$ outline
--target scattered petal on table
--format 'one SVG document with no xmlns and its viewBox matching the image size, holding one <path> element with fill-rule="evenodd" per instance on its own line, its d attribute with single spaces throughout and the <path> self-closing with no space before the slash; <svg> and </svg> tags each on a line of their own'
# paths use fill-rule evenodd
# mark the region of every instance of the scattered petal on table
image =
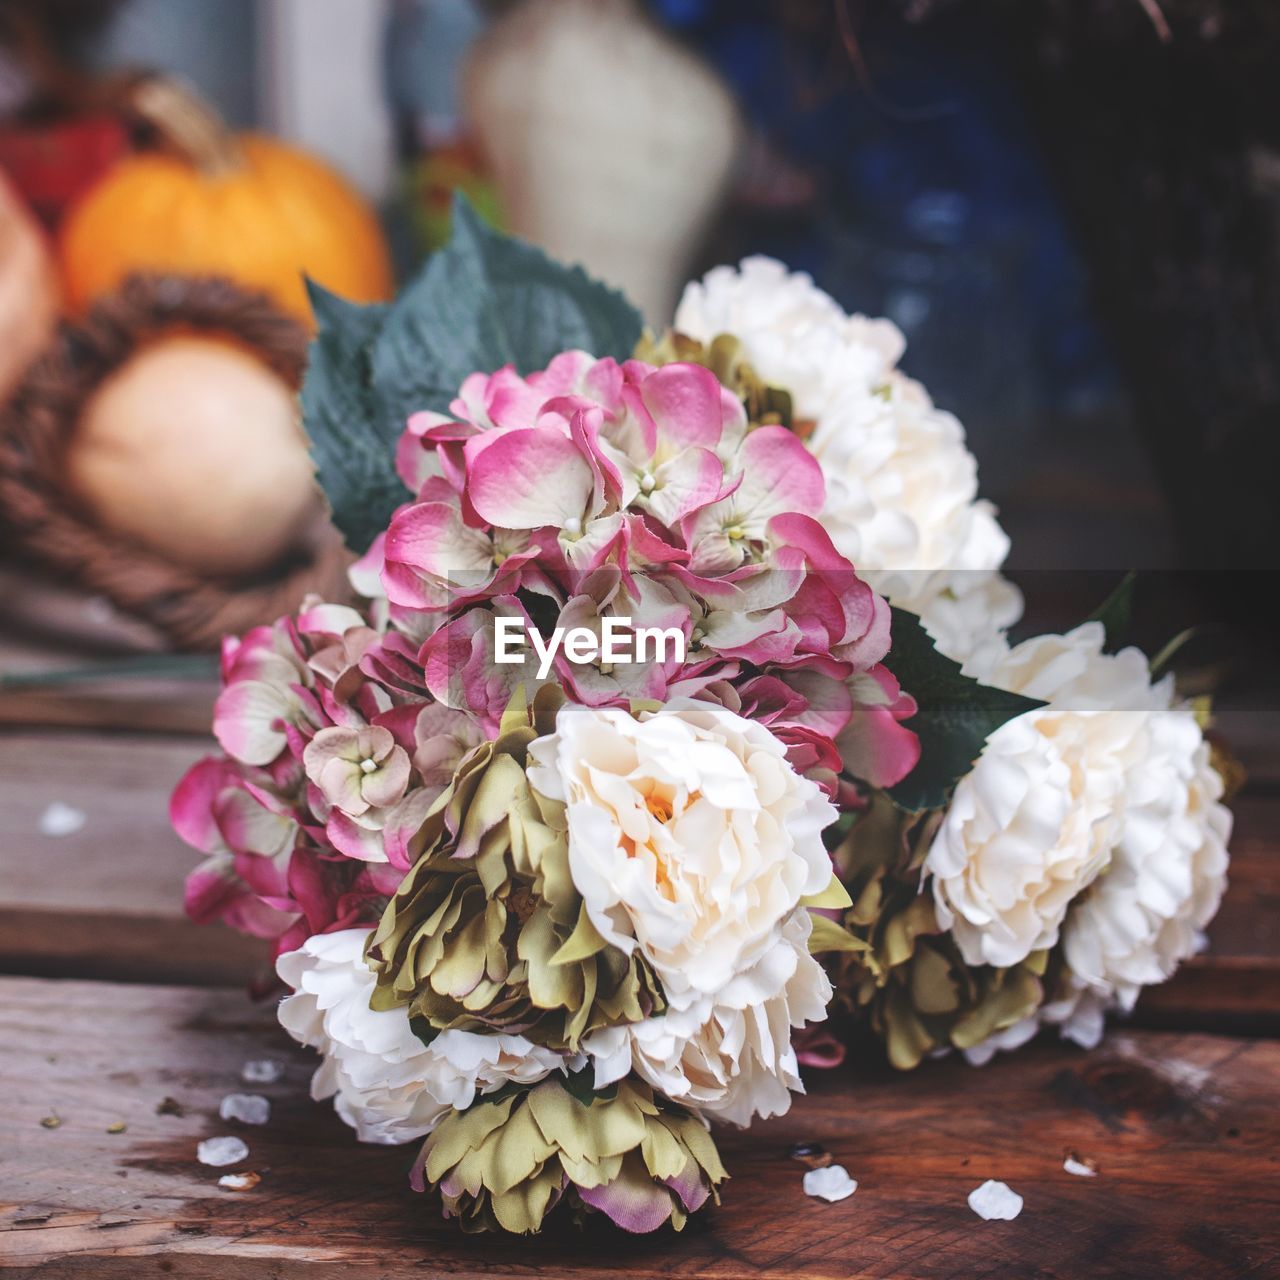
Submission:
<svg viewBox="0 0 1280 1280">
<path fill-rule="evenodd" d="M 1011 1220 L 1017 1218 L 1023 1207 L 1023 1198 L 1001 1181 L 988 1180 L 969 1194 L 968 1199 L 969 1207 L 980 1217 L 987 1220 Z"/>
<path fill-rule="evenodd" d="M 240 1138 L 232 1136 L 221 1136 L 202 1141 L 197 1146 L 197 1156 L 201 1163 L 215 1167 L 221 1167 L 237 1163 L 247 1157 L 249 1153 L 248 1147 Z"/>
<path fill-rule="evenodd" d="M 86 825 L 87 817 L 84 811 L 56 800 L 49 804 L 39 818 L 39 829 L 41 834 L 53 837 L 60 837 L 72 835 L 80 831 Z"/>
<path fill-rule="evenodd" d="M 843 1166 L 835 1164 L 809 1170 L 803 1177 L 803 1189 L 807 1195 L 831 1202 L 838 1202 L 851 1196 L 857 1189 L 857 1182 L 851 1178 Z"/>
<path fill-rule="evenodd" d="M 218 1179 L 218 1186 L 237 1191 L 249 1190 L 257 1186 L 261 1179 L 261 1175 L 253 1171 L 224 1175 Z"/>
<path fill-rule="evenodd" d="M 233 1093 L 225 1096 L 220 1103 L 219 1114 L 221 1119 L 238 1121 L 251 1125 L 261 1125 L 268 1122 L 270 1115 L 270 1103 L 266 1098 L 259 1095 Z"/>
<path fill-rule="evenodd" d="M 283 1064 L 277 1060 L 271 1059 L 247 1060 L 243 1065 L 241 1071 L 241 1077 L 246 1083 L 255 1084 L 269 1084 L 277 1082 L 281 1079 L 284 1073 Z"/>
</svg>

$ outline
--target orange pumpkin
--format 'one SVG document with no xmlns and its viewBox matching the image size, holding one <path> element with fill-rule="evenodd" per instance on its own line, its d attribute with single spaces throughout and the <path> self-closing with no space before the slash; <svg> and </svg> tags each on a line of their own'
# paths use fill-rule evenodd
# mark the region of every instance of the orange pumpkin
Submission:
<svg viewBox="0 0 1280 1280">
<path fill-rule="evenodd" d="M 319 160 L 277 140 L 257 135 L 232 136 L 211 109 L 174 81 L 158 78 L 142 82 L 135 95 L 135 109 L 158 129 L 166 150 L 137 153 L 121 161 L 71 209 L 62 229 L 59 248 L 65 297 L 77 313 L 136 270 L 185 275 L 224 275 L 243 286 L 262 289 L 310 326 L 312 319 L 302 278 L 304 273 L 332 291 L 361 303 L 386 299 L 393 287 L 387 246 L 373 211 L 344 180 Z"/>
</svg>

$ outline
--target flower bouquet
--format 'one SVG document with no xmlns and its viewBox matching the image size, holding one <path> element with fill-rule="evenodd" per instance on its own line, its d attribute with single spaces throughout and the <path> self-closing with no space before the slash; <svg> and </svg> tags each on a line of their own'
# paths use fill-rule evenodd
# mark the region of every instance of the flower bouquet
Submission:
<svg viewBox="0 0 1280 1280">
<path fill-rule="evenodd" d="M 977 490 L 961 427 L 895 368 L 903 340 L 888 323 L 846 316 L 807 279 L 758 259 L 689 287 L 670 334 L 654 337 L 617 293 L 487 229 L 460 203 L 453 238 L 393 305 L 360 307 L 313 289 L 319 329 L 302 398 L 306 424 L 334 520 L 360 555 L 351 575 L 364 607 L 320 603 L 225 644 L 214 730 L 225 754 L 194 766 L 173 796 L 174 826 L 207 857 L 188 879 L 188 912 L 275 940 L 283 1027 L 322 1056 L 311 1087 L 367 1142 L 423 1142 L 410 1176 L 468 1230 L 538 1231 L 549 1213 L 602 1213 L 630 1232 L 682 1225 L 725 1181 L 714 1129 L 783 1113 L 801 1087 L 800 1064 L 837 1058 L 826 1011 L 883 1037 L 897 1066 L 953 1046 L 978 1059 L 1052 1022 L 1087 1043 L 1108 1006 L 1124 1007 L 1192 950 L 1222 891 L 1228 820 L 1198 724 L 1134 650 L 1108 654 L 1102 623 L 1009 647 L 1021 599 L 998 571 L 1009 544 Z"/>
</svg>

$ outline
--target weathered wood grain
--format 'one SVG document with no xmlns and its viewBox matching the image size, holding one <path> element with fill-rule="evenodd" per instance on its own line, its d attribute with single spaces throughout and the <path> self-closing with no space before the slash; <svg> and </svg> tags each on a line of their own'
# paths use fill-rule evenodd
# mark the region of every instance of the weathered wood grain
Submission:
<svg viewBox="0 0 1280 1280">
<path fill-rule="evenodd" d="M 182 882 L 200 856 L 182 843 L 167 825 L 168 794 L 187 767 L 213 747 L 210 740 L 156 736 L 118 736 L 50 731 L 0 734 L 0 972 L 243 985 L 262 969 L 265 947 L 219 926 L 202 928 L 186 920 L 182 908 Z M 41 835 L 39 821 L 47 806 L 58 801 L 86 814 L 81 831 L 65 836 Z"/>
<path fill-rule="evenodd" d="M 156 655 L 53 644 L 43 638 L 0 631 L 0 726 L 55 727 L 207 735 L 218 688 L 216 679 L 133 674 L 126 676 L 110 674 L 110 665 L 126 661 L 146 661 Z M 15 676 L 27 679 L 70 670 L 80 672 L 105 664 L 106 675 L 70 684 L 7 686 L 4 680 Z"/>
<path fill-rule="evenodd" d="M 0 1263 L 43 1277 L 342 1278 L 423 1276 L 868 1277 L 1265 1276 L 1280 1266 L 1274 1210 L 1280 1044 L 1151 1033 L 1118 1034 L 1094 1054 L 1037 1045 L 977 1071 L 956 1060 L 935 1062 L 906 1077 L 828 1075 L 785 1117 L 721 1141 L 732 1176 L 722 1207 L 694 1220 L 684 1234 L 631 1240 L 598 1223 L 581 1233 L 562 1225 L 534 1241 L 465 1238 L 440 1219 L 438 1204 L 404 1184 L 411 1150 L 360 1146 L 327 1106 L 310 1103 L 304 1085 L 314 1060 L 288 1043 L 265 1009 L 227 992 L 11 979 L 0 981 L 0 1150 Z M 253 1129 L 217 1119 L 218 1100 L 237 1088 L 244 1060 L 273 1055 L 288 1064 L 284 1080 L 262 1088 L 274 1106 L 269 1124 Z M 798 1140 L 822 1142 L 861 1184 L 854 1198 L 833 1206 L 803 1196 L 800 1167 L 786 1153 Z M 238 1131 L 262 1180 L 251 1192 L 229 1192 L 194 1156 L 200 1138 Z M 1003 1179 L 1026 1198 L 1024 1214 L 1013 1223 L 983 1223 L 966 1208 L 966 1194 L 988 1177 Z M 1068 1151 L 1098 1162 L 1098 1178 L 1074 1178 L 1061 1168 Z M 178 1101 L 184 1115 L 156 1114 L 166 1096 Z M 41 1126 L 54 1113 L 61 1127 Z"/>
<path fill-rule="evenodd" d="M 197 928 L 184 919 L 181 906 L 183 878 L 198 858 L 168 829 L 168 795 L 186 767 L 214 747 L 211 740 L 160 735 L 117 735 L 61 731 L 0 733 L 0 971 L 18 974 L 240 985 L 261 974 L 266 949 L 219 927 Z M 1210 932 L 1210 952 L 1187 963 L 1171 983 L 1145 992 L 1136 1014 L 1140 1025 L 1262 1033 L 1280 1032 L 1280 797 L 1262 792 L 1237 799 L 1232 872 L 1227 896 Z M 86 826 L 76 835 L 56 838 L 38 834 L 39 816 L 52 800 L 74 805 L 86 812 Z"/>
<path fill-rule="evenodd" d="M 55 727 L 114 731 L 199 734 L 208 731 L 217 690 L 211 681 L 130 680 L 126 691 L 119 681 L 85 683 L 71 699 L 65 693 L 44 688 L 0 689 L 0 726 Z"/>
</svg>

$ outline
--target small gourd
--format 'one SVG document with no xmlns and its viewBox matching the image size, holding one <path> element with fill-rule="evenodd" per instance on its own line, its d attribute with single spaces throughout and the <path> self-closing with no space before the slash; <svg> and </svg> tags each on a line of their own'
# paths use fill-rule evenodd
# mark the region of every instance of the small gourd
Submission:
<svg viewBox="0 0 1280 1280">
<path fill-rule="evenodd" d="M 85 404 L 68 441 L 65 459 L 66 483 L 97 523 L 202 574 L 232 578 L 268 571 L 299 546 L 321 506 L 292 388 L 249 349 L 215 336 L 175 333 L 146 343 L 100 385 Z"/>
</svg>

